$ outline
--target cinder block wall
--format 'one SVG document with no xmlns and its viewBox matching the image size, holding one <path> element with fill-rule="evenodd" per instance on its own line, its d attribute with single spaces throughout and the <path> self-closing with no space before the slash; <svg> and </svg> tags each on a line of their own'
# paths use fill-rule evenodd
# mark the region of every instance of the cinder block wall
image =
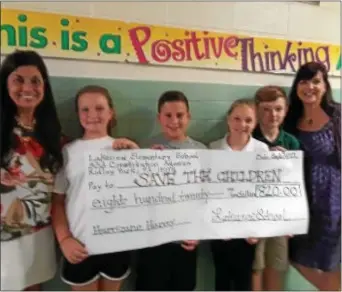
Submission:
<svg viewBox="0 0 342 292">
<path fill-rule="evenodd" d="M 160 66 L 140 66 L 132 64 L 96 62 L 81 60 L 45 59 L 52 78 L 54 92 L 65 133 L 74 137 L 78 135 L 77 118 L 73 110 L 73 96 L 81 86 L 95 83 L 106 86 L 112 94 L 117 109 L 119 122 L 114 134 L 139 140 L 158 131 L 158 127 L 155 122 L 156 100 L 163 91 L 170 89 L 183 90 L 190 98 L 193 118 L 190 128 L 189 134 L 206 143 L 217 138 L 225 132 L 225 126 L 222 119 L 231 102 L 237 98 L 251 96 L 259 86 L 272 83 L 284 86 L 287 90 L 293 81 L 293 76 L 198 69 L 164 67 Z M 197 29 L 201 29 L 256 36 L 340 44 L 340 2 L 321 2 L 319 6 L 306 3 L 295 2 L 168 2 L 164 1 L 154 2 L 34 2 L 24 1 L 20 2 L 2 1 L 1 7 L 63 13 L 98 18 L 105 18 Z M 201 249 L 198 273 L 198 290 L 213 290 L 213 271 L 207 247 L 204 245 Z M 289 270 L 286 290 L 313 289 L 294 270 Z M 55 279 L 44 286 L 45 290 L 61 290 L 69 288 L 60 282 L 58 274 Z M 332 76 L 331 80 L 336 100 L 340 100 L 340 79 Z M 132 289 L 132 280 L 125 284 L 125 289 Z"/>
</svg>

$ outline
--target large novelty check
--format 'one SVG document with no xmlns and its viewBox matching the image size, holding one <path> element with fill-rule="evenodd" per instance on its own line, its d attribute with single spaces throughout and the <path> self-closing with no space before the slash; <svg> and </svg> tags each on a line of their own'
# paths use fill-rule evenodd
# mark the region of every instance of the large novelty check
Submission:
<svg viewBox="0 0 342 292">
<path fill-rule="evenodd" d="M 131 150 L 119 151 L 104 150 L 85 153 L 86 180 L 84 187 L 87 220 L 86 229 L 81 239 L 86 245 L 90 253 L 94 254 L 136 249 L 158 245 L 168 242 L 191 239 L 206 239 L 264 237 L 306 233 L 308 228 L 308 208 L 303 176 L 303 153 L 299 151 L 277 152 L 230 152 L 222 150 Z"/>
</svg>

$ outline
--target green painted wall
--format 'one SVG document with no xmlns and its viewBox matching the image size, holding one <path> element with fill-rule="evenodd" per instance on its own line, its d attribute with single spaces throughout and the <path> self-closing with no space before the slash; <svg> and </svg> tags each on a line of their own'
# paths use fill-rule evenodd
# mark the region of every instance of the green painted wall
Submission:
<svg viewBox="0 0 342 292">
<path fill-rule="evenodd" d="M 225 132 L 224 117 L 231 103 L 236 99 L 246 97 L 251 97 L 260 86 L 245 86 L 218 84 L 188 83 L 182 82 L 165 82 L 147 81 L 104 79 L 72 78 L 53 77 L 52 84 L 59 113 L 65 133 L 73 137 L 78 137 L 79 131 L 77 120 L 77 116 L 74 112 L 74 97 L 77 91 L 85 85 L 94 84 L 105 86 L 110 92 L 113 98 L 117 111 L 118 117 L 118 125 L 113 135 L 126 136 L 138 141 L 158 132 L 159 128 L 156 122 L 156 107 L 159 96 L 166 90 L 182 90 L 190 100 L 190 108 L 192 115 L 192 119 L 189 130 L 189 135 L 205 143 L 221 137 Z M 337 100 L 340 100 L 340 90 L 334 90 L 334 95 Z"/>
<path fill-rule="evenodd" d="M 111 93 L 115 104 L 118 116 L 118 125 L 113 135 L 124 136 L 139 141 L 158 132 L 159 128 L 156 122 L 156 106 L 158 98 L 164 91 L 174 89 L 183 91 L 190 100 L 190 107 L 193 118 L 189 130 L 189 135 L 205 143 L 221 137 L 225 132 L 224 117 L 231 103 L 237 98 L 252 97 L 258 86 L 244 86 L 216 84 L 147 81 L 104 79 L 70 78 L 53 77 L 52 84 L 59 113 L 65 133 L 72 137 L 78 137 L 79 131 L 77 117 L 74 111 L 74 97 L 77 91 L 83 86 L 93 84 L 105 86 Z M 214 290 L 213 269 L 209 250 L 207 244 L 201 244 L 200 249 L 200 254 L 198 266 L 198 290 Z M 287 273 L 286 290 L 314 290 L 312 286 L 303 279 L 293 268 Z M 44 285 L 44 290 L 67 290 L 70 289 L 59 280 L 59 273 L 55 278 Z M 122 288 L 126 290 L 133 289 L 134 273 Z M 340 90 L 334 90 L 335 99 L 340 101 Z"/>
</svg>

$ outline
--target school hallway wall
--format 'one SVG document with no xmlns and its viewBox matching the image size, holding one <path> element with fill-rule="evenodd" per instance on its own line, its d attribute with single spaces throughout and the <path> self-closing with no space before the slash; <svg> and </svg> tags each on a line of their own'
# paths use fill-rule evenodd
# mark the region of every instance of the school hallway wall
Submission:
<svg viewBox="0 0 342 292">
<path fill-rule="evenodd" d="M 240 98 L 252 98 L 259 86 L 255 85 L 218 84 L 208 83 L 178 82 L 138 80 L 130 80 L 82 78 L 52 77 L 52 84 L 59 114 L 65 134 L 72 137 L 77 137 L 79 134 L 79 130 L 77 118 L 74 108 L 74 98 L 78 89 L 86 85 L 93 84 L 101 85 L 108 89 L 112 96 L 116 110 L 118 123 L 113 133 L 116 136 L 123 136 L 128 137 L 138 142 L 154 135 L 159 132 L 159 126 L 156 119 L 157 111 L 157 100 L 162 93 L 167 90 L 179 90 L 185 93 L 190 102 L 190 110 L 192 115 L 192 119 L 189 128 L 189 135 L 201 141 L 206 144 L 223 136 L 226 130 L 225 116 L 229 107 L 234 100 Z M 340 100 L 340 89 L 333 89 L 334 97 L 336 100 Z M 288 93 L 289 87 L 283 87 Z"/>
<path fill-rule="evenodd" d="M 76 91 L 82 86 L 96 83 L 107 87 L 111 93 L 118 113 L 118 125 L 113 134 L 120 136 L 126 136 L 138 141 L 157 132 L 159 128 L 156 122 L 156 107 L 157 99 L 163 91 L 173 89 L 182 90 L 189 98 L 193 118 L 190 125 L 189 134 L 195 138 L 207 143 L 222 136 L 225 131 L 224 116 L 229 106 L 236 98 L 251 97 L 258 87 L 268 84 L 274 84 L 284 86 L 288 92 L 293 80 L 293 75 L 251 73 L 242 72 L 157 66 L 146 66 L 120 63 L 52 59 L 45 59 L 52 78 L 53 89 L 59 113 L 65 134 L 74 137 L 80 135 L 73 101 Z M 340 2 L 320 2 L 319 6 L 297 1 L 289 2 L 170 2 L 163 1 L 155 2 L 75 2 L 32 2 L 28 1 L 18 2 L 2 1 L 2 7 L 61 13 L 98 18 L 105 18 L 186 28 L 293 40 L 340 44 Z M 198 281 L 197 290 L 214 290 L 213 267 L 207 245 L 200 245 L 200 254 L 198 268 Z M 315 290 L 291 267 L 287 273 L 286 290 Z M 58 273 L 54 279 L 44 284 L 44 290 L 68 290 L 69 287 L 61 283 Z M 334 98 L 340 101 L 340 78 L 332 77 L 330 81 L 334 89 Z M 134 273 L 122 288 L 130 291 L 134 282 Z"/>
</svg>

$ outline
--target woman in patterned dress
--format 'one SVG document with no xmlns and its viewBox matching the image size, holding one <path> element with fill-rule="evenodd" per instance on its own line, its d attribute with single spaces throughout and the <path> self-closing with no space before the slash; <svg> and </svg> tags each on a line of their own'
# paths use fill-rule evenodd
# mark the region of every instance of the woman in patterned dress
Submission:
<svg viewBox="0 0 342 292">
<path fill-rule="evenodd" d="M 308 234 L 294 237 L 290 242 L 290 258 L 293 264 L 304 277 L 320 290 L 341 290 L 340 272 L 341 254 L 341 109 L 340 104 L 333 101 L 331 89 L 326 69 L 321 63 L 311 62 L 302 66 L 297 73 L 290 94 L 290 106 L 285 122 L 285 130 L 295 135 L 301 143 L 305 156 L 305 177 L 310 213 L 310 221 Z"/>
<path fill-rule="evenodd" d="M 1 92 L 1 221 L 0 229 L 1 241 L 1 290 L 38 290 L 41 283 L 54 277 L 56 270 L 55 242 L 51 226 L 50 210 L 51 206 L 51 193 L 54 175 L 62 164 L 61 145 L 61 127 L 59 122 L 51 88 L 47 69 L 41 57 L 33 51 L 16 51 L 6 57 L 1 66 L 0 72 Z"/>
</svg>

